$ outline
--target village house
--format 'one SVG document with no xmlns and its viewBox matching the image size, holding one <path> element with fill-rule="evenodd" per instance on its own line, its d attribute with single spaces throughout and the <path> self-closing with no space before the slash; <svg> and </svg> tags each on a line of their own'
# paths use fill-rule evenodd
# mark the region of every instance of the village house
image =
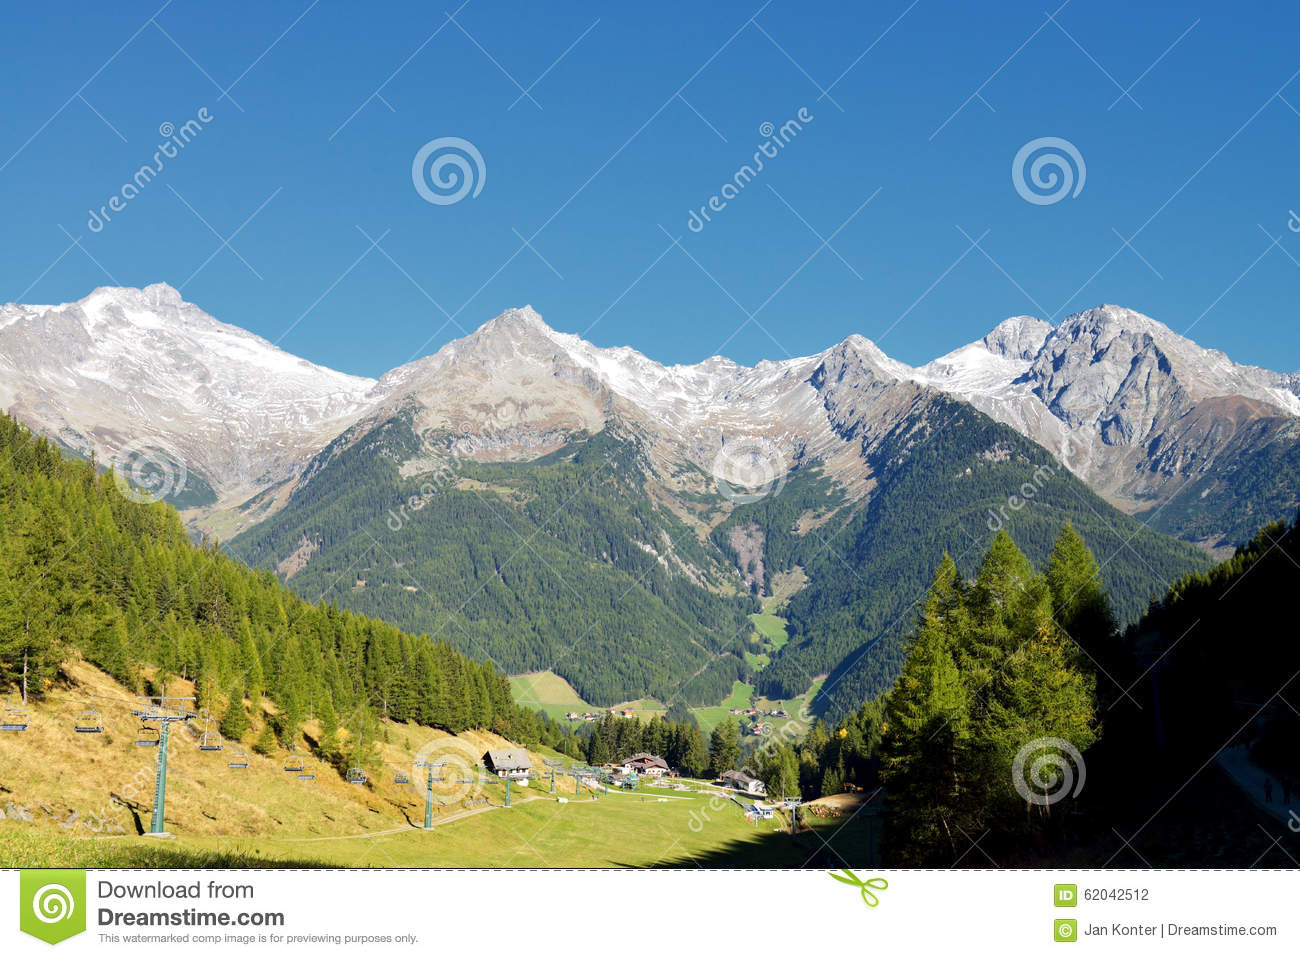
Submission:
<svg viewBox="0 0 1300 958">
<path fill-rule="evenodd" d="M 491 772 L 501 777 L 510 776 L 521 781 L 526 786 L 532 771 L 531 763 L 527 751 L 523 749 L 496 749 L 485 752 L 483 756 L 483 764 Z"/>
<path fill-rule="evenodd" d="M 766 787 L 762 781 L 742 771 L 731 770 L 721 774 L 720 780 L 723 785 L 752 796 L 766 796 Z"/>
<path fill-rule="evenodd" d="M 668 764 L 663 758 L 647 753 L 637 753 L 617 765 L 619 770 L 626 774 L 631 773 L 652 777 L 662 776 L 668 774 L 670 770 Z"/>
</svg>

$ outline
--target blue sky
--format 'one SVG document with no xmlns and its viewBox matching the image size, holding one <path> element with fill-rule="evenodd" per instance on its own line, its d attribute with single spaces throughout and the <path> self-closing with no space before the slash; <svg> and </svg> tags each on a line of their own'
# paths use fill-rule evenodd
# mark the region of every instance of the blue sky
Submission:
<svg viewBox="0 0 1300 958">
<path fill-rule="evenodd" d="M 1287 223 L 1300 204 L 1300 52 L 1294 3 L 1035 2 L 711 3 L 346 3 L 124 2 L 27 5 L 8 13 L 6 56 L 0 63 L 0 215 L 8 241 L 0 269 L 0 301 L 55 302 L 78 299 L 96 285 L 169 282 L 206 310 L 317 362 L 369 376 L 428 352 L 510 306 L 532 303 L 553 326 L 605 345 L 630 344 L 664 362 L 692 362 L 719 351 L 745 363 L 818 351 L 856 331 L 904 361 L 917 364 L 978 337 L 1005 316 L 1028 313 L 1056 319 L 1104 301 L 1141 310 L 1242 362 L 1300 370 L 1300 237 Z M 449 205 L 427 203 L 413 185 L 412 160 L 425 143 L 450 136 L 472 142 L 487 168 L 478 194 Z M 1026 202 L 1012 181 L 1012 160 L 1023 145 L 1046 136 L 1069 141 L 1087 168 L 1081 191 L 1052 204 Z M 204 108 L 212 120 L 99 230 L 87 222 L 157 151 L 163 124 L 181 125 Z M 812 118 L 696 233 L 688 218 L 751 160 L 770 123 L 779 128 L 803 109 Z"/>
</svg>

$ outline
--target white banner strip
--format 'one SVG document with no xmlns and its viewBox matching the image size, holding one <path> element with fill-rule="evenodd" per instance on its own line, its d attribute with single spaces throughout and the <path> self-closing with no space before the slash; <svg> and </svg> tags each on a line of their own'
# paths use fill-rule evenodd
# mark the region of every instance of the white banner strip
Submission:
<svg viewBox="0 0 1300 958">
<path fill-rule="evenodd" d="M 764 871 L 97 871 L 85 872 L 85 891 L 60 892 L 59 873 L 27 872 L 0 873 L 0 896 L 11 910 L 0 934 L 0 954 L 32 954 L 49 947 L 19 928 L 30 926 L 43 934 L 82 913 L 86 928 L 57 945 L 60 954 L 172 954 L 317 952 L 360 947 L 366 953 L 464 953 L 501 948 L 533 955 L 566 955 L 588 949 L 703 953 L 753 949 L 765 954 L 860 953 L 880 947 L 971 955 L 1026 955 L 1060 943 L 1109 956 L 1163 952 L 1193 955 L 1300 955 L 1300 920 L 1296 914 L 1300 872 L 1154 871 L 858 871 L 851 873 Z M 76 886 L 78 873 L 65 873 L 67 885 Z M 34 917 L 43 906 L 48 919 Z"/>
</svg>

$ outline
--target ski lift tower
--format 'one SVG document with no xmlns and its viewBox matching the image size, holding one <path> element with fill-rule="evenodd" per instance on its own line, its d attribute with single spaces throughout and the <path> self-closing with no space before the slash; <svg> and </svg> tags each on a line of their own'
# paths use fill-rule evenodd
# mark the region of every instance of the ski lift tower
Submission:
<svg viewBox="0 0 1300 958">
<path fill-rule="evenodd" d="M 155 722 L 159 731 L 154 802 L 150 831 L 150 835 L 165 835 L 164 815 L 167 766 L 167 753 L 170 726 L 175 722 L 187 722 L 199 716 L 193 709 L 195 701 L 194 697 L 148 697 L 140 696 L 140 707 L 132 712 L 143 724 Z"/>
<path fill-rule="evenodd" d="M 511 785 L 512 781 L 522 780 L 526 781 L 528 777 L 527 773 L 508 773 L 503 776 L 506 784 L 505 803 L 506 808 L 511 808 Z"/>
<path fill-rule="evenodd" d="M 791 837 L 797 836 L 798 818 L 798 813 L 802 803 L 797 797 L 793 799 L 783 796 L 780 803 L 780 807 L 790 812 L 791 822 Z"/>
<path fill-rule="evenodd" d="M 432 830 L 433 783 L 435 780 L 434 769 L 446 766 L 446 761 L 431 762 L 426 760 L 419 760 L 413 763 L 418 767 L 423 767 L 427 769 L 426 795 L 426 804 L 424 826 L 424 830 Z M 440 775 L 436 780 L 441 781 L 445 780 L 445 775 Z"/>
<path fill-rule="evenodd" d="M 550 793 L 555 794 L 555 782 L 556 770 L 563 767 L 563 761 L 544 760 L 544 764 L 549 768 L 550 784 Z"/>
</svg>

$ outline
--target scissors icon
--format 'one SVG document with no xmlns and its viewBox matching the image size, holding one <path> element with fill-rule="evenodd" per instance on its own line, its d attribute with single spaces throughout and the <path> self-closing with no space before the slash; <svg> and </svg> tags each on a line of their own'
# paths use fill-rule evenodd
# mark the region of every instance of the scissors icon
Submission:
<svg viewBox="0 0 1300 958">
<path fill-rule="evenodd" d="M 830 877 L 843 883 L 851 885 L 859 889 L 863 900 L 866 905 L 873 908 L 879 905 L 879 898 L 871 889 L 882 891 L 888 888 L 888 881 L 881 877 L 874 877 L 864 880 L 855 875 L 850 869 L 844 867 L 842 875 L 831 871 Z"/>
</svg>

